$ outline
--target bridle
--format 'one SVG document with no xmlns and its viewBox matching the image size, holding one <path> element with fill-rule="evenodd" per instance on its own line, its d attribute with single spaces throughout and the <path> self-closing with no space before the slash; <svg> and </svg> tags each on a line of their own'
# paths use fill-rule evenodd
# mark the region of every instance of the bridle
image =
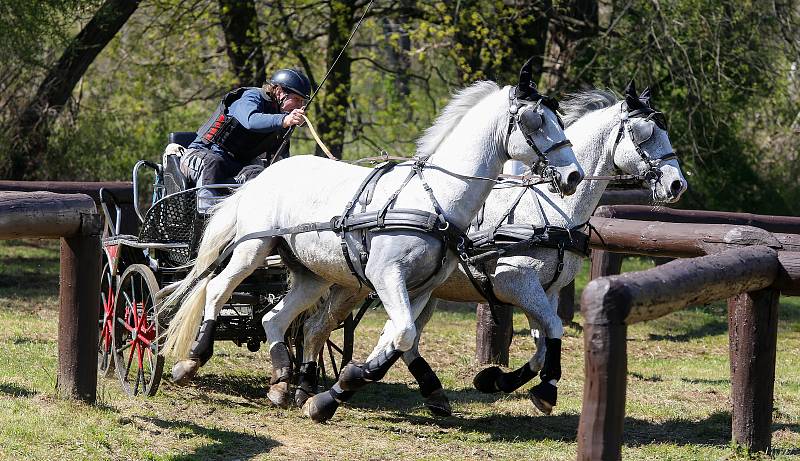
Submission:
<svg viewBox="0 0 800 461">
<path fill-rule="evenodd" d="M 643 174 L 626 174 L 607 176 L 586 176 L 583 180 L 626 180 L 647 182 L 655 194 L 655 185 L 660 181 L 663 174 L 659 167 L 665 162 L 671 160 L 679 160 L 677 153 L 672 151 L 658 158 L 653 158 L 641 147 L 652 138 L 655 126 L 667 131 L 666 121 L 663 113 L 653 110 L 644 110 L 640 109 L 629 113 L 624 103 L 621 107 L 619 126 L 612 151 L 612 157 L 615 156 L 616 151 L 623 137 L 626 133 L 638 154 L 648 167 Z M 630 119 L 638 118 L 644 121 L 653 121 L 654 125 L 647 124 L 648 130 L 636 129 Z"/>
<path fill-rule="evenodd" d="M 527 144 L 537 156 L 538 160 L 531 170 L 531 172 L 538 175 L 546 182 L 550 182 L 556 190 L 560 190 L 560 175 L 554 167 L 549 164 L 547 155 L 562 148 L 573 146 L 567 138 L 553 144 L 544 150 L 540 149 L 533 139 L 534 133 L 543 129 L 545 123 L 542 105 L 550 108 L 557 117 L 559 124 L 563 130 L 564 125 L 557 113 L 558 103 L 555 99 L 542 95 L 535 91 L 530 91 L 522 97 L 518 96 L 518 87 L 512 87 L 509 91 L 509 118 L 505 140 L 505 154 L 511 159 L 508 151 L 511 135 L 515 129 L 519 130 Z"/>
</svg>

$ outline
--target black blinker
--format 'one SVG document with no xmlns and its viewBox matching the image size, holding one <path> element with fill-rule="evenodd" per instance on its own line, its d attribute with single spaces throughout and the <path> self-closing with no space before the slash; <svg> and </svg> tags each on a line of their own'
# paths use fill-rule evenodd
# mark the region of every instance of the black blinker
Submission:
<svg viewBox="0 0 800 461">
<path fill-rule="evenodd" d="M 544 121 L 541 113 L 533 107 L 531 107 L 520 113 L 519 122 L 522 128 L 523 134 L 528 135 L 538 130 L 542 127 Z"/>
</svg>

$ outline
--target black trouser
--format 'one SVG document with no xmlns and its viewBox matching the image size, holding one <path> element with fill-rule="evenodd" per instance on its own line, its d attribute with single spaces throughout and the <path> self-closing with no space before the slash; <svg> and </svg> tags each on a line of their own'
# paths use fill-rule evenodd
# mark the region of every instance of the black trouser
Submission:
<svg viewBox="0 0 800 461">
<path fill-rule="evenodd" d="M 181 159 L 180 167 L 183 173 L 198 187 L 214 184 L 237 184 L 234 178 L 248 163 L 242 163 L 231 156 L 204 149 L 191 149 Z M 204 188 L 199 190 L 197 194 L 198 204 L 198 211 L 205 212 L 218 201 L 221 196 L 227 195 L 229 191 L 223 188 Z"/>
</svg>

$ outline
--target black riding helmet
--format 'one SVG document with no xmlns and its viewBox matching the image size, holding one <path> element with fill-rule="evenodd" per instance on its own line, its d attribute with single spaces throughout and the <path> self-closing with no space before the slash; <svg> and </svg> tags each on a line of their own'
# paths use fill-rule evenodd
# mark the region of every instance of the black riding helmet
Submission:
<svg viewBox="0 0 800 461">
<path fill-rule="evenodd" d="M 304 73 L 294 69 L 282 69 L 275 72 L 270 79 L 270 83 L 280 86 L 293 93 L 300 95 L 306 100 L 310 99 L 311 92 L 312 90 L 310 81 Z"/>
</svg>

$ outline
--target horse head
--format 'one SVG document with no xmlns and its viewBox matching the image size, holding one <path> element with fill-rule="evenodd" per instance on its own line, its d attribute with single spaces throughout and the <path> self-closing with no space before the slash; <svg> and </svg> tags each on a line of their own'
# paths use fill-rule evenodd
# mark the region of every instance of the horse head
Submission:
<svg viewBox="0 0 800 461">
<path fill-rule="evenodd" d="M 522 67 L 517 85 L 509 91 L 509 121 L 506 144 L 509 157 L 533 166 L 533 171 L 551 181 L 551 186 L 566 195 L 573 194 L 584 177 L 584 171 L 576 161 L 570 142 L 564 134 L 564 125 L 558 113 L 558 102 L 553 98 L 539 93 L 532 79 L 532 57 Z"/>
<path fill-rule="evenodd" d="M 677 155 L 674 151 L 670 142 L 665 115 L 652 106 L 650 89 L 646 88 L 641 94 L 637 95 L 635 84 L 632 79 L 625 89 L 623 102 L 621 106 L 619 133 L 615 145 L 614 163 L 617 168 L 629 173 L 642 176 L 651 188 L 655 202 L 675 203 L 687 188 L 687 183 L 679 164 Z"/>
</svg>

